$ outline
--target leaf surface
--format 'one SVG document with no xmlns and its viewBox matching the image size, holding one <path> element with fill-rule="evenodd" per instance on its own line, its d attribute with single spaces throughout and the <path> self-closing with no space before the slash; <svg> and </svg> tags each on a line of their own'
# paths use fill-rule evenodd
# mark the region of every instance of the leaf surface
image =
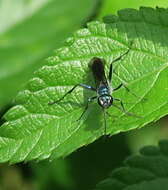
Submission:
<svg viewBox="0 0 168 190">
<path fill-rule="evenodd" d="M 159 119 L 168 113 L 167 98 L 168 100 L 168 68 L 168 60 L 167 56 L 168 48 L 168 41 L 167 37 L 168 31 L 168 21 L 166 20 L 167 10 L 161 9 L 141 8 L 139 11 L 132 9 L 123 10 L 118 13 L 118 17 L 114 16 L 106 17 L 103 22 L 91 22 L 86 29 L 82 29 L 76 32 L 73 37 L 69 38 L 66 42 L 65 46 L 57 50 L 53 56 L 48 59 L 48 65 L 44 66 L 36 72 L 34 77 L 28 83 L 25 91 L 20 92 L 16 100 L 18 104 L 9 111 L 5 116 L 7 121 L 0 129 L 0 156 L 0 162 L 8 161 L 13 162 L 36 159 L 40 160 L 47 158 L 53 159 L 67 155 L 80 147 L 92 142 L 104 134 L 104 122 L 103 113 L 99 106 L 96 102 L 90 105 L 85 115 L 80 121 L 76 121 L 80 116 L 83 111 L 88 98 L 96 94 L 83 89 L 78 88 L 58 104 L 48 105 L 48 103 L 57 100 L 75 85 L 81 83 L 94 85 L 94 81 L 88 66 L 89 61 L 96 56 L 106 59 L 106 73 L 108 73 L 110 62 L 131 48 L 130 52 L 124 58 L 113 64 L 115 71 L 111 85 L 116 88 L 122 81 L 130 90 L 130 94 L 124 87 L 113 93 L 113 97 L 119 98 L 123 101 L 125 109 L 129 112 L 136 114 L 138 117 L 129 116 L 112 106 L 108 111 L 113 117 L 106 117 L 107 127 L 107 133 L 113 135 L 120 132 L 142 127 L 148 123 Z M 136 94 L 139 97 L 135 97 L 132 93 Z M 119 102 L 113 101 L 119 106 Z M 133 43 L 130 48 L 131 41 Z"/>
</svg>

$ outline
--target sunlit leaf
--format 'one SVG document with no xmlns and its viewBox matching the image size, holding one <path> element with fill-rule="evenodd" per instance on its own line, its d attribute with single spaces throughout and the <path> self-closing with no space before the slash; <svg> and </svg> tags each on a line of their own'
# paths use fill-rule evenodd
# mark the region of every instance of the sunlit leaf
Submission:
<svg viewBox="0 0 168 190">
<path fill-rule="evenodd" d="M 89 62 L 94 56 L 103 57 L 106 61 L 106 72 L 108 72 L 110 62 L 131 48 L 129 53 L 125 57 L 114 64 L 115 73 L 111 84 L 114 88 L 122 82 L 130 89 L 131 94 L 124 88 L 114 92 L 113 96 L 122 100 L 127 111 L 140 117 L 129 116 L 112 106 L 108 111 L 114 117 L 107 117 L 107 133 L 111 135 L 121 132 L 144 126 L 148 123 L 157 120 L 168 113 L 168 108 L 167 104 L 168 96 L 168 82 L 167 78 L 168 74 L 168 60 L 167 56 L 168 48 L 168 20 L 167 22 L 168 10 L 160 9 L 141 8 L 139 11 L 128 9 L 120 11 L 118 17 L 113 16 L 106 18 L 104 22 L 93 22 L 89 24 L 87 29 L 82 29 L 76 32 L 73 37 L 68 39 L 64 47 L 57 50 L 53 56 L 48 59 L 48 64 L 39 69 L 28 83 L 25 91 L 20 92 L 16 101 L 18 104 L 9 111 L 5 116 L 7 121 L 0 129 L 0 156 L 0 162 L 10 161 L 15 162 L 26 160 L 51 158 L 52 159 L 67 155 L 80 147 L 92 142 L 104 134 L 104 120 L 101 108 L 96 102 L 91 105 L 84 116 L 80 121 L 76 121 L 80 116 L 83 111 L 87 98 L 96 94 L 79 88 L 67 96 L 60 104 L 48 105 L 48 103 L 57 100 L 76 84 L 81 83 L 94 85 L 94 81 L 88 67 Z M 137 97 L 132 94 L 133 92 Z"/>
</svg>

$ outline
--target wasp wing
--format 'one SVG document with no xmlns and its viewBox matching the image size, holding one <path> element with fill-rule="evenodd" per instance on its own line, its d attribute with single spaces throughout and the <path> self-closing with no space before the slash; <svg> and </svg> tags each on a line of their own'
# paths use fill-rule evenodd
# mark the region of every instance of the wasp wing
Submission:
<svg viewBox="0 0 168 190">
<path fill-rule="evenodd" d="M 95 80 L 96 88 L 101 84 L 99 83 L 107 84 L 107 80 L 105 74 L 105 60 L 100 58 L 95 57 L 90 61 L 89 66 L 93 74 Z"/>
</svg>

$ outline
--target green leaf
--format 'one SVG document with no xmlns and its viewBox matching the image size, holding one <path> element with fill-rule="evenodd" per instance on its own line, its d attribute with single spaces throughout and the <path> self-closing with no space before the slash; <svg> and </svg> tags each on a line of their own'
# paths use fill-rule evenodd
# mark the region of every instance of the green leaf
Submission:
<svg viewBox="0 0 168 190">
<path fill-rule="evenodd" d="M 103 57 L 106 61 L 106 71 L 108 72 L 109 66 L 112 61 L 120 55 L 127 51 L 132 41 L 133 43 L 130 52 L 121 60 L 114 64 L 115 72 L 112 83 L 114 88 L 122 82 L 126 84 L 129 89 L 140 98 L 137 98 L 123 88 L 115 92 L 113 96 L 128 104 L 124 104 L 126 110 L 141 117 L 141 118 L 126 115 L 122 112 L 114 107 L 109 108 L 108 112 L 116 117 L 106 117 L 107 123 L 107 133 L 113 135 L 122 131 L 126 131 L 143 126 L 152 121 L 157 120 L 168 113 L 167 98 L 168 100 L 168 82 L 167 78 L 168 74 L 168 60 L 167 56 L 168 48 L 168 40 L 167 36 L 168 32 L 167 10 L 159 9 L 141 8 L 139 11 L 131 9 L 121 10 L 118 17 L 109 17 L 105 19 L 105 23 L 101 22 L 93 22 L 89 24 L 87 29 L 82 29 L 76 32 L 73 37 L 68 39 L 64 47 L 57 50 L 54 56 L 48 59 L 48 65 L 44 66 L 36 72 L 34 76 L 29 82 L 25 91 L 20 92 L 16 101 L 18 104 L 9 111 L 5 116 L 7 121 L 0 129 L 0 146 L 0 162 L 16 162 L 35 159 L 41 160 L 47 158 L 53 159 L 67 155 L 80 147 L 92 142 L 104 134 L 104 121 L 102 111 L 96 101 L 91 105 L 84 116 L 80 121 L 76 121 L 80 116 L 84 109 L 88 97 L 96 95 L 93 93 L 79 88 L 67 96 L 60 104 L 50 105 L 47 103 L 57 100 L 61 97 L 76 84 L 81 83 L 90 84 L 94 85 L 94 81 L 88 67 L 89 62 L 94 56 Z"/>
<path fill-rule="evenodd" d="M 154 8 L 158 6 L 161 7 L 167 8 L 167 2 L 164 0 L 152 0 L 148 1 L 150 0 L 137 1 L 131 0 L 124 1 L 112 0 L 114 1 L 109 0 L 105 0 L 102 7 L 100 12 L 99 15 L 100 18 L 106 15 L 113 13 L 117 13 L 117 11 L 121 9 L 128 8 L 128 4 L 129 6 L 129 8 L 133 8 L 137 9 L 141 6 L 147 6 L 152 7 Z"/>
<path fill-rule="evenodd" d="M 140 151 L 140 155 L 131 156 L 127 159 L 126 159 L 124 164 L 125 166 L 117 169 L 112 172 L 109 177 L 101 182 L 96 186 L 95 190 L 109 190 L 113 189 L 117 190 L 121 190 L 125 189 L 130 190 L 146 190 L 150 189 L 155 190 L 160 190 L 163 186 L 166 190 L 168 187 L 168 179 L 167 181 L 168 175 L 168 140 L 163 140 L 159 142 L 159 147 L 153 146 L 147 146 L 141 149 Z"/>
<path fill-rule="evenodd" d="M 35 1 L 31 0 L 27 1 L 11 0 L 2 0 L 0 4 L 0 74 L 0 109 L 5 105 L 11 101 L 11 98 L 13 98 L 21 87 L 28 79 L 32 74 L 32 72 L 43 65 L 44 65 L 44 58 L 48 57 L 52 52 L 56 48 L 60 47 L 64 39 L 71 35 L 71 33 L 78 29 L 89 16 L 92 15 L 98 1 L 98 0 L 91 1 L 89 0 L 67 0 L 66 3 L 61 0 L 51 0 Z M 79 7 L 83 7 L 80 10 Z"/>
</svg>

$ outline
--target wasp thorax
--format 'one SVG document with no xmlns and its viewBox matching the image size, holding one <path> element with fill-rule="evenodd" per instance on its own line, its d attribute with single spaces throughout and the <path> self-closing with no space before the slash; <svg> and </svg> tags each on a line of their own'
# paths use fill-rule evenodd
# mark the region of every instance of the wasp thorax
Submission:
<svg viewBox="0 0 168 190">
<path fill-rule="evenodd" d="M 113 98 L 109 95 L 102 95 L 104 96 L 101 96 L 98 98 L 98 102 L 101 107 L 106 108 L 110 107 L 111 106 L 113 102 Z"/>
</svg>

